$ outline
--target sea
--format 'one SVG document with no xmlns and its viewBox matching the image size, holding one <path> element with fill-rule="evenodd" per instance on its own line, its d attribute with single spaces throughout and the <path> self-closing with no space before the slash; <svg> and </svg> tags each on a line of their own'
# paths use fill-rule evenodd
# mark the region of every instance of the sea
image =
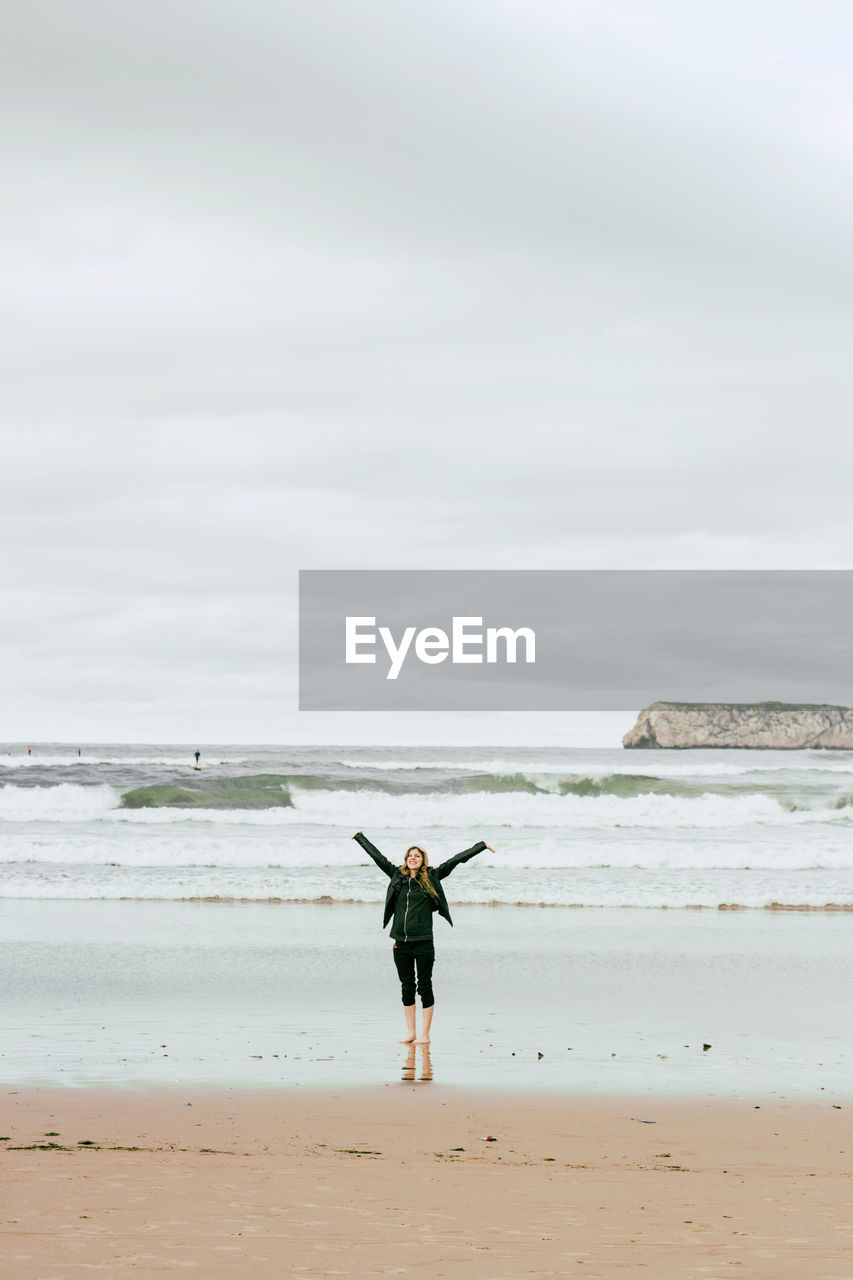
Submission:
<svg viewBox="0 0 853 1280">
<path fill-rule="evenodd" d="M 361 829 L 394 862 L 414 842 L 436 863 L 482 839 L 494 849 L 454 872 L 452 902 L 584 908 L 853 908 L 853 753 L 820 751 L 643 751 L 517 747 L 353 747 L 187 746 L 107 744 L 81 746 L 0 746 L 0 897 L 28 899 L 116 899 L 381 902 L 387 881 L 350 837 Z"/>
<path fill-rule="evenodd" d="M 850 1095 L 853 1043 L 846 1012 L 853 1000 L 853 752 L 640 751 L 543 747 L 318 747 L 17 744 L 0 748 L 0 959 L 4 974 L 0 1082 L 11 1085 L 299 1087 L 436 1084 L 472 1089 L 701 1095 L 805 1097 L 827 1107 Z M 381 909 L 388 881 L 351 838 L 360 829 L 394 862 L 415 842 L 437 863 L 483 839 L 493 848 L 455 869 L 446 885 L 455 927 L 437 922 L 436 1010 L 430 1054 L 401 1047 L 400 992 Z"/>
</svg>

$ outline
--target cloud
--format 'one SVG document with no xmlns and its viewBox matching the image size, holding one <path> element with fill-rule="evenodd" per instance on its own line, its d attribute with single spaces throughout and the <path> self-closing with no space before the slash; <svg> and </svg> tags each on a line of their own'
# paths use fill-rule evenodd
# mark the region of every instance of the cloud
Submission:
<svg viewBox="0 0 853 1280">
<path fill-rule="evenodd" d="M 853 107 L 847 78 L 853 21 L 846 7 L 684 6 L 465 0 L 430 4 L 359 0 L 333 8 L 311 1 L 118 5 L 92 0 L 61 8 L 37 0 L 7 13 L 3 103 L 11 127 L 0 235 L 0 282 L 6 303 L 0 532 L 8 554 L 0 574 L 11 619 L 4 651 L 16 678 L 74 702 L 87 658 L 111 635 L 143 672 L 159 665 L 190 709 L 191 650 L 173 642 L 203 619 L 205 664 L 237 714 L 240 661 L 268 672 L 278 658 L 291 685 L 295 571 L 300 567 L 840 566 L 850 564 L 849 463 Z"/>
</svg>

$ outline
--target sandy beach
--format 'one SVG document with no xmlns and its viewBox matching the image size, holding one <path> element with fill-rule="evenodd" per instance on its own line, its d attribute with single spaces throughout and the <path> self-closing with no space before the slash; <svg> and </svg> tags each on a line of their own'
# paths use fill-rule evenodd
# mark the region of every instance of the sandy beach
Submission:
<svg viewBox="0 0 853 1280">
<path fill-rule="evenodd" d="M 175 771 L 174 761 L 125 760 L 127 747 L 67 781 L 48 763 L 23 788 L 7 777 L 0 882 L 4 1015 L 0 1054 L 2 1280 L 52 1280 L 84 1274 L 272 1278 L 410 1276 L 511 1280 L 572 1275 L 715 1280 L 732 1275 L 850 1280 L 851 1067 L 849 910 L 849 889 L 848 766 L 844 761 L 752 762 L 662 760 L 654 786 L 602 759 L 421 759 L 253 758 L 252 769 L 312 782 L 292 789 L 296 807 L 262 812 L 122 810 L 119 791 Z M 455 927 L 437 929 L 436 1012 L 430 1056 L 403 1048 L 399 984 L 381 922 L 382 882 L 352 859 L 350 835 L 369 809 L 390 847 L 424 828 L 433 848 L 454 851 L 501 806 L 503 862 L 461 868 L 450 884 Z M 336 790 L 354 766 L 374 771 L 375 790 Z M 220 763 L 225 782 L 240 762 Z"/>
<path fill-rule="evenodd" d="M 850 1109 L 837 1103 L 565 1097 L 458 1092 L 419 1080 L 380 1088 L 325 1092 L 179 1089 L 175 1091 L 4 1089 L 2 1095 L 4 1166 L 4 1275 L 10 1280 L 44 1280 L 93 1272 L 106 1274 L 292 1277 L 422 1275 L 498 1280 L 560 1276 L 751 1277 L 813 1277 L 848 1280 L 853 1233 L 850 1211 Z"/>
</svg>

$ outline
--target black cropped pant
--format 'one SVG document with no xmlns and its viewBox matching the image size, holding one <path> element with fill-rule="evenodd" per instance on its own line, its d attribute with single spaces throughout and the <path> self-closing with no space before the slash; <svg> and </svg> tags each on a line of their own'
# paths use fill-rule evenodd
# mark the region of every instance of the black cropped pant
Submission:
<svg viewBox="0 0 853 1280">
<path fill-rule="evenodd" d="M 435 958 L 434 944 L 431 939 L 408 942 L 396 942 L 392 951 L 402 990 L 402 1004 L 407 1005 L 414 1005 L 416 992 L 420 996 L 423 1008 L 428 1008 L 434 1005 L 434 998 L 432 984 L 432 974 Z"/>
</svg>

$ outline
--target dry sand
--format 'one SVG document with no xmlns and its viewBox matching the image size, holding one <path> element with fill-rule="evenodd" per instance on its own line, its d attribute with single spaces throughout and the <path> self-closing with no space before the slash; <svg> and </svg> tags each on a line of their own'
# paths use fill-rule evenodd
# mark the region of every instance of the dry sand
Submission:
<svg viewBox="0 0 853 1280">
<path fill-rule="evenodd" d="M 179 1089 L 173 1092 L 2 1088 L 2 1272 L 4 1280 L 49 1280 L 84 1275 L 305 1277 L 414 1276 L 506 1280 L 522 1278 L 644 1276 L 661 1280 L 728 1276 L 849 1280 L 853 1273 L 852 1109 L 825 1101 L 623 1098 L 457 1093 L 428 1082 L 330 1092 Z"/>
</svg>

